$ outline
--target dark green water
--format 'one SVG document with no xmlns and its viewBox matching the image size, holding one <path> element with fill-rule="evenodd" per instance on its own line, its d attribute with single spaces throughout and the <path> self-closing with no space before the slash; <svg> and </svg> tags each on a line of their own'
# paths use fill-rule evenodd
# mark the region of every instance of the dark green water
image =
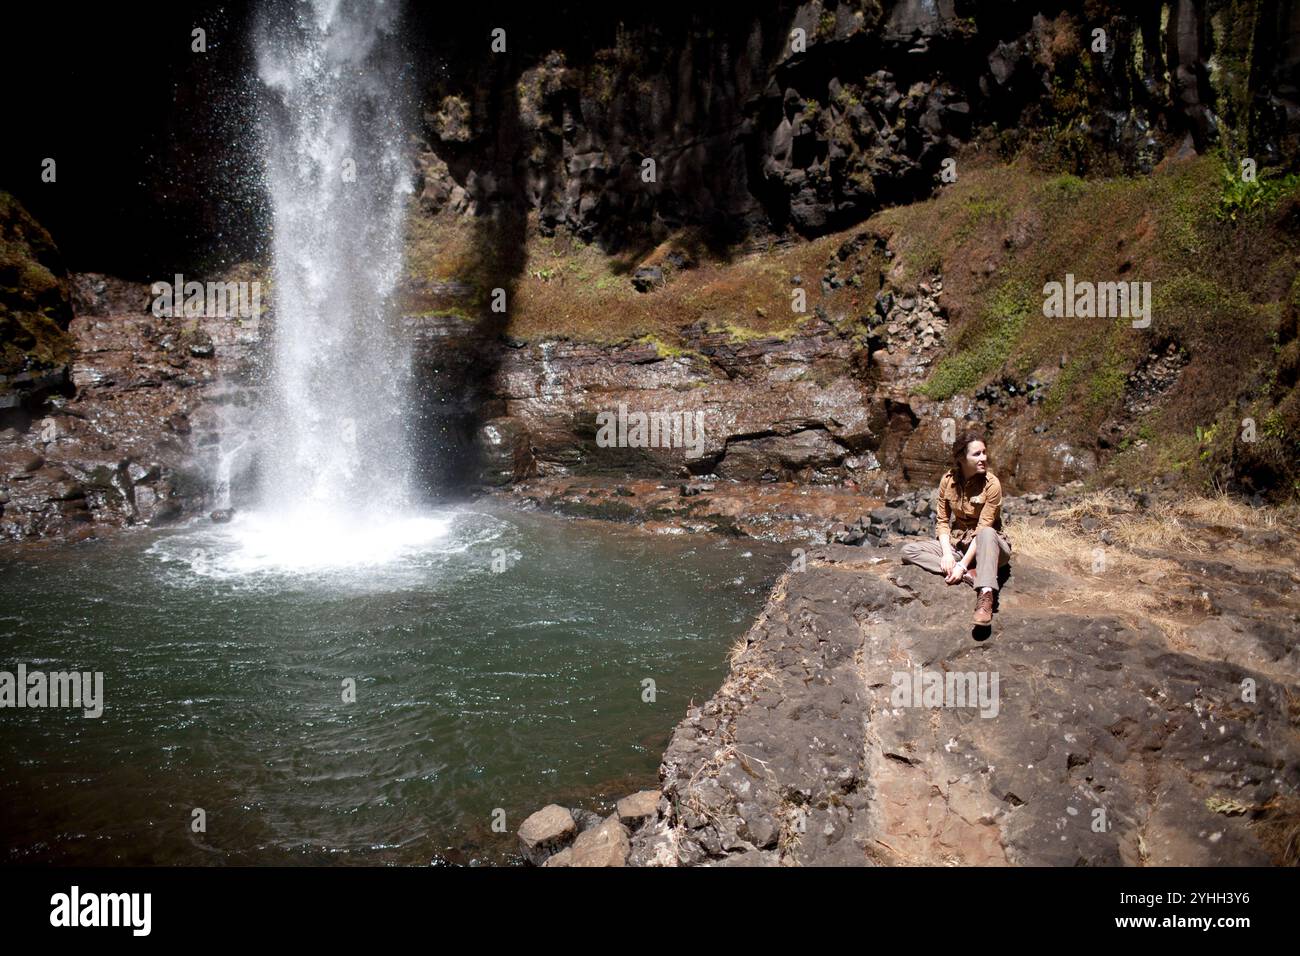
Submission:
<svg viewBox="0 0 1300 956">
<path fill-rule="evenodd" d="M 103 671 L 105 712 L 96 720 L 70 709 L 0 709 L 0 849 L 6 861 L 102 864 L 497 863 L 514 859 L 515 830 L 523 817 L 550 801 L 592 807 L 654 782 L 662 747 L 690 701 L 709 697 L 725 672 L 725 652 L 759 612 L 783 554 L 745 541 L 635 534 L 610 526 L 472 507 L 445 513 L 447 534 L 383 566 L 297 573 L 245 569 L 231 559 L 232 531 L 207 524 L 183 531 L 139 533 L 72 547 L 12 550 L 0 558 L 0 669 Z M 192 830 L 194 808 L 206 813 L 206 833 Z M 495 809 L 505 810 L 506 834 L 491 828 Z M 343 681 L 356 682 L 356 702 L 343 702 Z M 641 700 L 647 677 L 657 685 L 654 703 Z M 495 574 L 491 562 L 504 554 L 512 566 Z"/>
</svg>

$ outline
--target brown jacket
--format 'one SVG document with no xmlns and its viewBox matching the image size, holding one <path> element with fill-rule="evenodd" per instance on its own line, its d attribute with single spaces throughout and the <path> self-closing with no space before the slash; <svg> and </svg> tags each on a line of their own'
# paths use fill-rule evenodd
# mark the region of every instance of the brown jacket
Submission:
<svg viewBox="0 0 1300 956">
<path fill-rule="evenodd" d="M 1001 510 L 1002 493 L 999 480 L 989 471 L 982 476 L 976 475 L 963 482 L 954 478 L 952 471 L 944 474 L 940 482 L 936 504 L 937 522 L 936 532 L 941 538 L 946 532 L 954 546 L 967 545 L 980 528 L 988 527 L 1002 533 Z"/>
</svg>

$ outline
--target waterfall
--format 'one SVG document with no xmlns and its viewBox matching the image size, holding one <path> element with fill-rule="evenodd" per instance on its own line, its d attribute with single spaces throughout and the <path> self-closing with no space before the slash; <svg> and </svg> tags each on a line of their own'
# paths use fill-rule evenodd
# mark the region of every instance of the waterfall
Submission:
<svg viewBox="0 0 1300 956">
<path fill-rule="evenodd" d="M 255 27 L 262 169 L 272 217 L 274 349 L 258 431 L 260 502 L 252 518 L 243 519 L 240 565 L 251 568 L 312 568 L 386 561 L 445 529 L 446 522 L 413 515 L 412 462 L 407 436 L 411 383 L 410 354 L 392 315 L 392 298 L 402 274 L 403 210 L 414 188 L 407 138 L 412 101 L 399 31 L 400 11 L 395 0 L 266 0 Z"/>
<path fill-rule="evenodd" d="M 313 0 L 275 6 L 278 15 L 262 17 L 257 44 L 257 69 L 267 94 L 262 144 L 264 172 L 273 218 L 275 348 L 269 412 L 264 429 L 263 505 L 271 510 L 319 513 L 400 511 L 410 505 L 410 456 L 405 435 L 410 379 L 409 352 L 394 328 L 388 307 L 401 274 L 404 207 L 413 187 L 406 147 L 406 96 L 395 3 L 382 0 Z"/>
</svg>

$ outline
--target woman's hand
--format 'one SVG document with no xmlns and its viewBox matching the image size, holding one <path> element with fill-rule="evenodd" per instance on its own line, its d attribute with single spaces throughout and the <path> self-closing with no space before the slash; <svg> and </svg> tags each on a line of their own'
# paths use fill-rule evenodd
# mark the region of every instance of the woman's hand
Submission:
<svg viewBox="0 0 1300 956">
<path fill-rule="evenodd" d="M 945 544 L 941 560 L 941 569 L 946 578 L 950 574 L 957 561 L 954 551 L 950 545 Z"/>
<path fill-rule="evenodd" d="M 963 578 L 966 572 L 966 566 L 960 562 L 954 562 L 952 568 L 948 570 L 945 576 L 946 583 L 950 585 L 959 583 Z"/>
</svg>

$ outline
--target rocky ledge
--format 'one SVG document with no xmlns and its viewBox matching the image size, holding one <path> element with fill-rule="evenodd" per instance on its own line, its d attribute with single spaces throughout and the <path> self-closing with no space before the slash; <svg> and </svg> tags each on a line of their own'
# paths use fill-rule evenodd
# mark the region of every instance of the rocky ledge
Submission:
<svg viewBox="0 0 1300 956">
<path fill-rule="evenodd" d="M 497 496 L 516 506 L 541 509 L 569 517 L 601 519 L 632 523 L 644 531 L 661 534 L 716 533 L 780 542 L 837 543 L 883 546 L 895 535 L 932 535 L 934 530 L 933 489 L 899 494 L 883 501 L 850 487 L 805 485 L 793 482 L 747 482 L 707 476 L 688 480 L 622 479 L 591 477 L 535 478 L 498 491 Z M 1061 500 L 1078 492 L 1081 485 L 1077 482 L 1047 493 L 1004 497 L 1003 515 L 1036 516 L 1058 506 Z"/>
<path fill-rule="evenodd" d="M 58 372 L 59 385 L 27 427 L 0 429 L 0 540 L 54 537 L 72 541 L 109 529 L 164 523 L 199 512 L 212 504 L 211 478 L 234 474 L 234 460 L 246 437 L 256 393 L 255 370 L 266 322 L 225 316 L 182 319 L 153 317 L 147 287 L 95 274 L 71 276 L 73 317 L 67 331 L 72 347 L 70 364 Z"/>
<path fill-rule="evenodd" d="M 537 508 L 570 517 L 603 519 L 632 523 L 644 531 L 662 534 L 715 533 L 780 542 L 825 542 L 850 514 L 856 520 L 880 502 L 849 488 L 811 486 L 788 482 L 757 483 L 709 479 L 687 480 L 623 480 L 589 477 L 533 479 L 497 493 L 514 505 Z"/>
<path fill-rule="evenodd" d="M 1296 862 L 1300 843 L 1300 711 L 1294 701 L 1300 678 L 1300 576 L 1267 532 L 1249 536 L 1204 521 L 1195 533 L 1217 545 L 1213 555 L 1157 546 L 1152 536 L 1128 549 L 1106 549 L 1096 535 L 1111 532 L 1112 516 L 1080 518 L 1076 513 L 1016 525 L 1021 547 L 991 630 L 971 628 L 972 592 L 898 561 L 895 538 L 872 549 L 835 544 L 810 552 L 804 571 L 790 570 L 776 585 L 765 610 L 733 652 L 729 676 L 718 692 L 679 723 L 663 756 L 655 812 L 639 819 L 613 814 L 579 847 L 577 830 L 522 847 L 532 862 L 580 865 L 1252 865 Z M 1065 556 L 1094 547 L 1113 551 L 1109 564 L 1087 568 Z M 1056 535 L 1050 568 L 1040 557 L 1044 535 Z M 971 691 L 964 703 L 944 686 Z"/>
</svg>

